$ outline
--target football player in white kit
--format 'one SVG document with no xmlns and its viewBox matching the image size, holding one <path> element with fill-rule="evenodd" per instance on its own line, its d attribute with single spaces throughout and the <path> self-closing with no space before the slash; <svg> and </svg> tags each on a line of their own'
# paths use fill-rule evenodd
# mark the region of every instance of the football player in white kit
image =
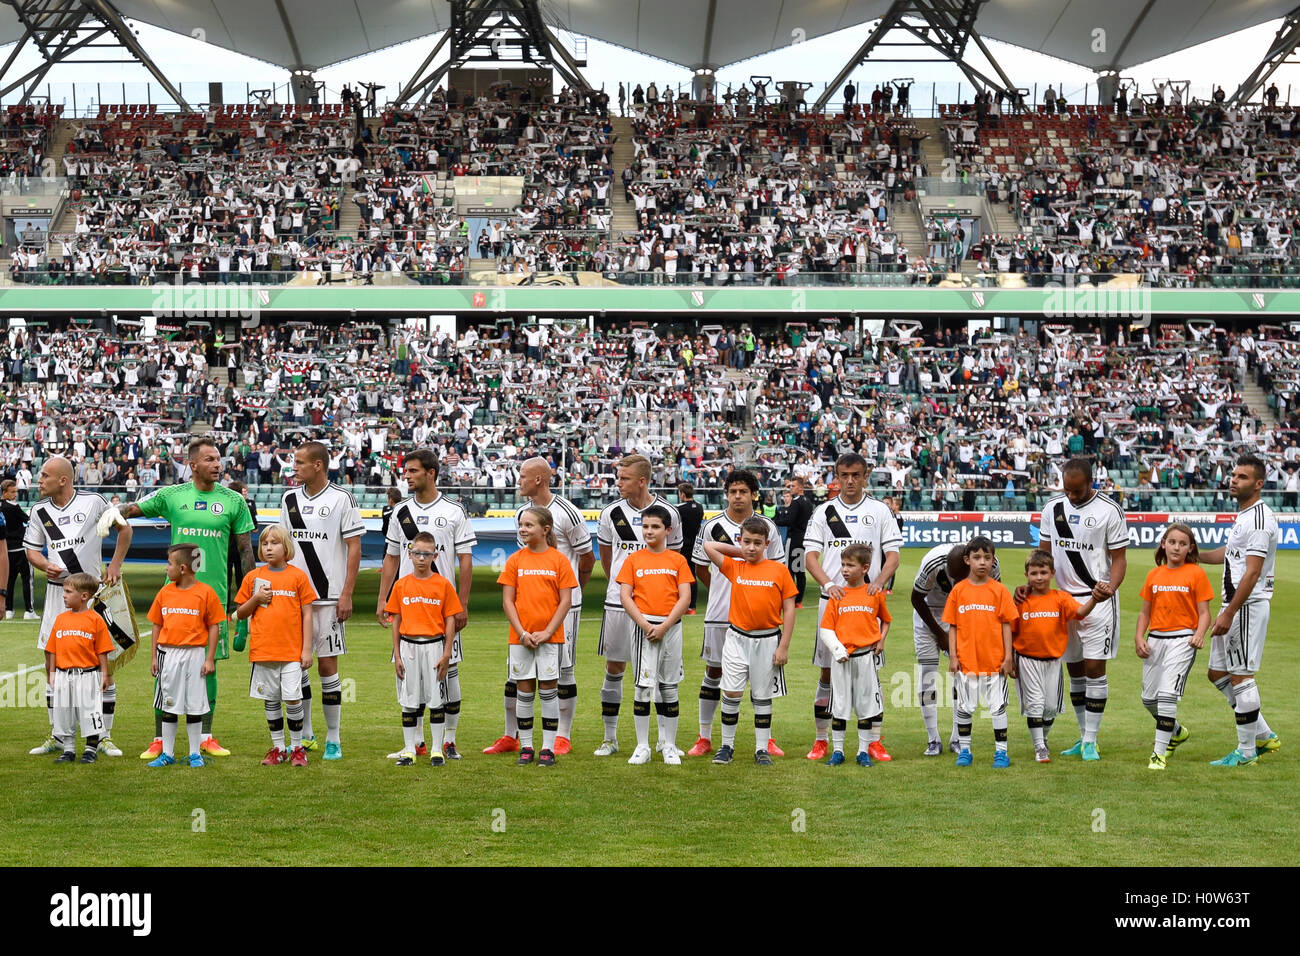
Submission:
<svg viewBox="0 0 1300 956">
<path fill-rule="evenodd" d="M 1200 554 L 1202 563 L 1224 565 L 1220 611 L 1213 623 L 1208 678 L 1225 695 L 1235 714 L 1239 746 L 1226 756 L 1211 763 L 1218 766 L 1245 766 L 1255 763 L 1259 754 L 1279 750 L 1281 742 L 1262 716 L 1256 679 L 1267 635 L 1279 528 L 1274 510 L 1260 499 L 1268 468 L 1260 458 L 1247 454 L 1238 459 L 1230 479 L 1230 492 L 1238 502 L 1239 510 L 1224 547 Z"/>
<path fill-rule="evenodd" d="M 1074 458 L 1063 467 L 1064 494 L 1050 499 L 1043 507 L 1040 526 L 1040 548 L 1053 554 L 1058 586 L 1081 602 L 1086 601 L 1096 587 L 1113 598 L 1086 618 L 1070 622 L 1070 640 L 1064 659 L 1070 678 L 1070 698 L 1080 730 L 1080 739 L 1061 755 L 1081 757 L 1085 761 L 1100 760 L 1097 738 L 1108 696 L 1107 661 L 1118 656 L 1120 610 L 1118 594 L 1127 570 L 1128 527 L 1124 511 L 1114 500 L 1092 489 L 1092 464 L 1088 459 Z M 1023 586 L 1016 588 L 1017 599 L 1022 599 L 1027 590 Z"/>
<path fill-rule="evenodd" d="M 577 688 L 575 673 L 576 649 L 582 606 L 582 589 L 590 579 L 595 561 L 590 532 L 580 511 L 568 500 L 551 492 L 550 485 L 554 472 L 547 460 L 539 456 L 526 460 L 519 468 L 518 487 L 519 495 L 530 503 L 517 508 L 514 519 L 517 531 L 522 514 L 529 507 L 542 507 L 550 510 L 558 550 L 569 560 L 580 586 L 572 590 L 570 610 L 564 621 L 565 644 L 561 650 L 560 669 L 557 690 L 559 702 L 559 721 L 553 754 L 560 756 L 571 752 L 571 728 L 576 708 Z M 504 686 L 505 733 L 482 752 L 488 754 L 513 752 L 519 749 L 516 709 L 517 692 L 516 683 L 508 678 Z"/>
<path fill-rule="evenodd" d="M 601 693 L 604 739 L 594 755 L 609 756 L 618 752 L 617 727 L 623 691 L 623 678 L 627 662 L 632 658 L 637 628 L 623 607 L 617 577 L 627 555 L 644 547 L 640 525 L 642 512 L 652 505 L 660 505 L 669 511 L 672 520 L 666 544 L 669 549 L 681 550 L 683 538 L 679 513 L 674 505 L 649 490 L 650 461 L 641 455 L 628 455 L 620 460 L 615 473 L 620 499 L 602 509 L 599 519 L 597 535 L 601 564 L 608 581 L 598 652 L 606 661 L 606 671 Z"/>
<path fill-rule="evenodd" d="M 365 530 L 355 498 L 344 488 L 328 480 L 329 450 L 322 443 L 311 441 L 294 450 L 294 474 L 300 486 L 284 492 L 280 507 L 280 523 L 294 540 L 295 548 L 289 562 L 307 573 L 319 598 L 312 606 L 314 651 L 320 676 L 322 706 L 327 728 L 324 760 L 339 760 L 342 756 L 340 732 L 342 691 L 338 670 L 338 657 L 346 653 L 345 623 L 352 615 L 354 590 L 361 558 L 361 540 Z M 302 679 L 304 721 L 302 744 L 307 751 L 317 747 L 311 724 L 312 691 L 309 672 L 304 668 Z"/>
<path fill-rule="evenodd" d="M 843 597 L 843 577 L 840 571 L 840 554 L 850 543 L 859 542 L 873 546 L 871 564 L 867 574 L 868 592 L 874 594 L 882 590 L 894 575 L 899 564 L 902 539 L 895 516 L 886 503 L 864 492 L 869 471 L 866 460 L 857 453 L 840 455 L 835 464 L 835 475 L 840 487 L 839 496 L 818 506 L 814 511 L 805 536 L 807 571 L 820 585 L 821 594 L 815 628 L 823 618 L 828 598 Z M 814 639 L 813 664 L 821 669 L 814 705 L 816 739 L 807 759 L 823 760 L 829 752 L 829 736 L 831 720 L 831 653 L 821 641 Z M 878 739 L 867 752 L 873 761 L 892 760 Z"/>
<path fill-rule="evenodd" d="M 691 558 L 697 580 L 708 588 L 708 595 L 704 627 L 704 640 L 700 656 L 707 664 L 699 699 L 699 737 L 687 753 L 691 756 L 702 756 L 712 751 L 711 734 L 713 721 L 721 700 L 722 652 L 726 637 L 732 585 L 724 575 L 712 575 L 712 564 L 704 549 L 704 543 L 709 540 L 732 545 L 739 545 L 742 523 L 755 514 L 754 503 L 760 488 L 757 476 L 751 471 L 737 470 L 724 477 L 723 487 L 728 509 L 702 523 Z M 760 515 L 768 527 L 766 559 L 785 561 L 785 550 L 775 523 Z M 770 739 L 767 750 L 773 756 L 784 756 Z"/>
<path fill-rule="evenodd" d="M 43 653 L 56 617 L 65 610 L 62 584 L 69 574 L 84 572 L 97 576 L 101 564 L 103 539 L 95 528 L 102 514 L 111 506 L 101 494 L 77 490 L 74 486 L 74 469 L 66 458 L 55 456 L 46 460 L 37 476 L 37 488 L 42 497 L 32 508 L 23 543 L 29 564 L 46 576 L 45 603 L 37 646 Z M 111 683 L 103 692 L 104 729 L 97 751 L 109 756 L 121 756 L 121 752 L 111 740 L 116 700 L 116 683 Z M 104 583 L 113 584 L 121 578 L 121 567 L 132 540 L 132 528 L 128 525 L 118 526 L 113 557 L 102 577 Z M 52 736 L 29 752 L 34 755 L 56 753 L 63 749 Z M 122 646 L 121 635 L 113 634 L 115 644 Z M 52 701 L 47 686 L 47 706 Z"/>
<path fill-rule="evenodd" d="M 405 456 L 404 473 L 411 495 L 396 505 L 390 518 L 381 575 L 377 615 L 381 624 L 391 627 L 391 617 L 383 610 L 396 577 L 412 573 L 413 567 L 408 552 L 415 535 L 426 531 L 434 536 L 436 543 L 435 571 L 454 584 L 463 609 L 456 617 L 456 632 L 442 695 L 445 705 L 444 758 L 461 760 L 455 738 L 461 704 L 461 695 L 458 666 L 463 657 L 462 636 L 467 619 L 472 578 L 472 549 L 477 543 L 470 519 L 463 506 L 437 491 L 438 460 L 432 450 L 422 447 Z M 423 740 L 423 708 L 419 708 L 417 719 L 421 732 L 417 755 L 424 756 L 427 750 Z M 400 752 L 389 754 L 390 759 L 398 759 Z"/>
<path fill-rule="evenodd" d="M 969 566 L 965 560 L 966 542 L 939 544 L 924 555 L 915 578 L 912 593 L 914 647 L 920 676 L 918 684 L 921 710 L 928 741 L 924 756 L 939 756 L 944 752 L 938 730 L 937 699 L 939 653 L 949 653 L 947 626 L 941 621 L 947 598 L 954 585 L 969 576 Z M 954 705 L 952 727 L 948 749 L 958 754 L 957 711 Z M 990 578 L 1001 582 L 999 562 L 995 555 Z"/>
</svg>

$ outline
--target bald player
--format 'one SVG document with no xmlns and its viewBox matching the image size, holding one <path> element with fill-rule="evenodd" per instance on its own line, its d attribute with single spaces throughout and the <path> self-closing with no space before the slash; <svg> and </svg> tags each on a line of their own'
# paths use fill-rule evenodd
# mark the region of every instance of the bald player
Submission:
<svg viewBox="0 0 1300 956">
<path fill-rule="evenodd" d="M 622 605 L 617 577 L 627 556 L 645 547 L 641 532 L 642 516 L 647 508 L 657 504 L 667 510 L 670 519 L 667 547 L 672 550 L 680 550 L 683 540 L 680 517 L 675 506 L 650 490 L 651 464 L 643 455 L 626 455 L 618 463 L 615 476 L 620 499 L 601 510 L 597 534 L 601 563 L 608 581 L 598 652 L 606 659 L 605 676 L 601 692 L 604 738 L 594 756 L 609 756 L 618 752 L 617 727 L 622 695 L 622 682 L 627 663 L 633 657 L 634 637 L 640 633 Z"/>
<path fill-rule="evenodd" d="M 518 495 L 528 502 L 516 510 L 515 521 L 517 530 L 522 512 L 529 507 L 543 507 L 551 512 L 558 550 L 570 561 L 579 584 L 572 592 L 571 608 L 564 622 L 565 644 L 561 651 L 560 674 L 557 689 L 560 713 L 554 752 L 557 756 L 571 752 L 571 728 L 576 709 L 577 689 L 575 673 L 576 647 L 582 607 L 582 590 L 591 577 L 595 561 L 590 532 L 581 513 L 570 501 L 553 493 L 550 487 L 555 472 L 543 457 L 532 457 L 519 466 Z M 519 749 L 516 713 L 516 683 L 507 679 L 505 686 L 505 734 L 482 752 L 489 754 L 512 752 Z"/>
<path fill-rule="evenodd" d="M 49 638 L 55 618 L 65 610 L 62 584 L 70 574 L 85 572 L 99 577 L 104 536 L 97 529 L 101 516 L 112 508 L 102 495 L 75 489 L 73 467 L 67 459 L 55 456 L 43 463 L 37 478 L 37 488 L 42 497 L 31 509 L 31 517 L 23 542 L 29 564 L 47 577 L 45 603 L 37 647 L 43 651 Z M 98 746 L 99 752 L 111 756 L 120 756 L 121 752 L 111 740 L 117 690 L 110 676 L 110 685 L 103 690 L 104 730 Z M 124 523 L 118 526 L 114 555 L 102 578 L 105 583 L 115 583 L 121 578 L 121 567 L 132 540 L 132 528 Z M 44 744 L 31 750 L 32 755 L 62 751 L 52 736 Z M 51 702 L 47 687 L 47 706 Z"/>
</svg>

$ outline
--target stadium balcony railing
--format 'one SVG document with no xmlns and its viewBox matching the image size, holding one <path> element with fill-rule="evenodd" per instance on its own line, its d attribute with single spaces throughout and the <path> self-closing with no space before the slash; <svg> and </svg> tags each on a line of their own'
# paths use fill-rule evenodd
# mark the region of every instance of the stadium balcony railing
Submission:
<svg viewBox="0 0 1300 956">
<path fill-rule="evenodd" d="M 577 268 L 561 272 L 533 271 L 520 282 L 518 272 L 489 274 L 489 281 L 473 283 L 467 273 L 439 270 L 403 272 L 411 283 L 425 285 L 480 285 L 484 287 L 527 284 L 544 279 L 561 278 L 574 285 L 588 285 L 580 277 L 598 275 L 608 283 L 625 286 L 674 285 L 688 287 L 756 286 L 893 288 L 911 286 L 931 286 L 949 288 L 1041 288 L 1068 286 L 1077 291 L 1091 288 L 1106 289 L 1110 283 L 1122 278 L 1116 289 L 1206 290 L 1233 289 L 1300 290 L 1300 261 L 1271 272 L 1232 271 L 1188 275 L 1170 272 L 1153 279 L 1142 273 L 1091 273 L 1086 284 L 1082 276 L 1049 272 L 956 274 L 946 271 L 906 272 L 900 264 L 895 270 L 859 271 L 855 269 L 789 272 L 729 272 L 724 280 L 716 273 L 708 277 L 698 273 L 595 271 Z M 183 284 L 285 285 L 304 273 L 319 273 L 322 284 L 330 284 L 328 269 L 286 269 L 247 273 L 207 271 L 196 280 L 186 271 L 158 270 L 152 280 L 144 281 L 121 267 L 92 274 L 38 269 L 13 269 L 11 281 L 28 285 L 87 286 L 156 285 L 175 283 L 179 274 Z M 343 272 L 336 282 L 356 279 L 352 272 Z M 509 278 L 508 284 L 491 281 L 491 274 Z"/>
<path fill-rule="evenodd" d="M 1183 513 L 1232 513 L 1237 506 L 1226 490 L 1162 489 L 1109 491 L 1130 512 Z M 949 495 L 940 507 L 935 507 L 931 489 L 923 487 L 919 502 L 914 503 L 909 492 L 903 492 L 903 511 L 936 513 L 973 512 L 1029 513 L 1037 511 L 1054 493 L 1044 490 L 1031 499 L 1022 491 L 1010 497 L 990 488 L 977 489 L 967 497 L 968 489 L 959 490 L 954 497 Z M 521 501 L 514 487 L 447 485 L 438 490 L 462 502 L 473 517 L 482 517 L 490 511 L 514 511 Z M 619 499 L 616 488 L 599 490 L 561 484 L 552 489 L 585 510 L 597 510 Z M 388 486 L 380 484 L 343 484 L 353 493 L 363 511 L 384 508 Z M 248 484 L 249 495 L 259 510 L 278 508 L 281 496 L 289 486 L 279 483 Z M 1261 494 L 1264 501 L 1279 512 L 1300 512 L 1298 494 L 1268 489 Z M 722 488 L 696 486 L 695 499 L 707 510 L 721 510 L 727 506 Z M 130 490 L 120 486 L 85 486 L 109 498 L 117 494 L 123 503 L 138 500 L 154 488 Z M 763 488 L 767 506 L 781 503 L 783 487 L 778 483 Z M 656 487 L 649 489 L 675 503 L 679 498 L 676 487 Z M 20 504 L 30 504 L 38 498 L 34 487 L 20 494 Z M 889 488 L 879 485 L 868 490 L 879 498 L 891 494 Z"/>
</svg>

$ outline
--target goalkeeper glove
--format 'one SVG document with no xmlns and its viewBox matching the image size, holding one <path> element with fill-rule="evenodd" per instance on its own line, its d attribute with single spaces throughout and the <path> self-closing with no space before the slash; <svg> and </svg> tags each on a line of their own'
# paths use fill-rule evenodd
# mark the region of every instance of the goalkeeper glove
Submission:
<svg viewBox="0 0 1300 956">
<path fill-rule="evenodd" d="M 108 536 L 111 532 L 114 526 L 119 526 L 123 527 L 127 526 L 127 521 L 116 507 L 111 506 L 102 513 L 96 526 L 97 534 L 102 538 Z"/>
</svg>

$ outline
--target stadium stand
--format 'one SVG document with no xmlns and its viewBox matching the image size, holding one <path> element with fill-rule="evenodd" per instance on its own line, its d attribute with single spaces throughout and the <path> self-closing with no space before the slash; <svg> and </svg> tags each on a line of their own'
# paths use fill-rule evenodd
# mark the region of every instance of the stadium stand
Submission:
<svg viewBox="0 0 1300 956">
<path fill-rule="evenodd" d="M 341 105 L 308 108 L 224 106 L 184 117 L 144 105 L 100 106 L 98 118 L 65 123 L 66 147 L 59 158 L 70 188 L 62 216 L 43 244 L 27 244 L 12 257 L 11 274 L 19 283 L 146 284 L 180 278 L 188 282 L 370 281 L 384 273 L 421 283 L 462 283 L 479 259 L 511 284 L 545 274 L 602 276 L 611 283 L 674 282 L 681 274 L 700 284 L 832 282 L 897 286 L 927 279 L 940 268 L 907 244 L 891 210 L 913 198 L 915 182 L 927 174 L 919 148 L 926 135 L 904 112 L 883 107 L 825 114 L 794 111 L 781 104 L 675 100 L 634 103 L 628 120 L 610 118 L 606 98 L 565 90 L 553 96 L 503 85 L 490 96 L 460 98 L 441 89 L 422 107 L 385 110 L 376 120 L 355 124 Z M 475 176 L 520 177 L 519 201 L 505 216 L 486 216 L 473 236 L 454 184 Z M 618 229 L 615 178 L 620 176 L 631 220 Z M 632 154 L 620 174 L 613 165 L 621 135 Z"/>
<path fill-rule="evenodd" d="M 184 117 L 145 106 L 101 107 L 97 119 L 60 122 L 56 111 L 9 112 L 9 169 L 39 167 L 50 131 L 62 131 L 68 142 L 59 160 L 71 186 L 63 215 L 44 243 L 25 242 L 12 256 L 11 275 L 20 282 L 143 284 L 161 281 L 363 282 L 465 283 L 469 277 L 513 284 L 555 274 L 575 283 L 809 284 L 888 285 L 938 284 L 952 268 L 992 285 L 1109 281 L 1122 274 L 1151 287 L 1300 289 L 1300 250 L 1291 247 L 1297 154 L 1290 135 L 1297 116 L 1289 107 L 1242 109 L 1195 103 L 1132 114 L 1094 105 L 1002 113 L 995 98 L 972 106 L 942 106 L 937 130 L 958 177 L 976 184 L 1017 230 L 951 241 L 945 223 L 912 203 L 927 175 L 929 123 L 885 107 L 818 113 L 772 104 L 676 100 L 632 102 L 629 119 L 612 118 L 604 101 L 565 89 L 555 97 L 504 85 L 489 96 L 449 98 L 441 91 L 423 106 L 389 110 L 358 127 L 339 105 L 305 108 L 225 106 Z M 518 201 L 504 214 L 467 215 L 455 184 L 479 176 L 519 178 Z"/>
<path fill-rule="evenodd" d="M 904 322 L 857 340 L 836 321 L 768 328 L 612 326 L 589 331 L 584 323 L 521 324 L 470 327 L 457 338 L 374 324 L 275 323 L 226 341 L 203 323 L 158 327 L 158 338 L 144 339 L 130 322 L 109 333 L 86 322 L 11 330 L 3 369 L 0 468 L 31 495 L 32 475 L 50 453 L 70 456 L 80 483 L 130 495 L 185 478 L 182 448 L 194 432 L 212 430 L 224 447 L 228 476 L 252 484 L 257 502 L 272 505 L 290 472 L 291 446 L 312 436 L 334 449 L 330 476 L 354 487 L 366 507 L 378 507 L 387 488 L 399 483 L 402 455 L 414 447 L 431 446 L 445 465 L 439 482 L 479 514 L 512 501 L 516 462 L 536 452 L 550 457 L 574 500 L 594 508 L 613 497 L 613 461 L 635 450 L 652 458 L 656 488 L 692 480 L 712 505 L 722 476 L 735 465 L 755 466 L 769 489 L 798 474 L 825 495 L 834 457 L 851 449 L 878 463 L 871 480 L 876 493 L 900 496 L 909 510 L 1005 510 L 1034 505 L 1059 485 L 1065 458 L 1084 453 L 1098 460 L 1097 482 L 1137 511 L 1225 507 L 1228 462 L 1241 446 L 1259 450 L 1273 462 L 1269 493 L 1280 497 L 1300 459 L 1294 397 L 1300 378 L 1300 348 L 1281 326 L 1227 332 L 1204 321 L 1162 325 L 1130 340 L 1056 324 L 1037 335 L 983 334 L 970 339 L 950 328 L 920 336 Z"/>
<path fill-rule="evenodd" d="M 1032 286 L 1073 275 L 1080 281 L 1103 281 L 1111 273 L 1137 273 L 1151 286 L 1214 288 L 1300 288 L 1300 249 L 1292 248 L 1294 192 L 1300 176 L 1292 135 L 1298 115 L 1289 107 L 1251 109 L 1225 108 L 1214 103 L 1144 107 L 1138 97 L 1132 113 L 1099 106 L 1065 106 L 1063 111 L 1002 114 L 997 109 L 945 107 L 941 123 L 947 148 L 962 174 L 981 184 L 991 202 L 1008 199 L 1020 231 L 1015 235 L 984 235 L 969 251 L 979 271 L 1003 276 L 1019 272 Z"/>
</svg>

